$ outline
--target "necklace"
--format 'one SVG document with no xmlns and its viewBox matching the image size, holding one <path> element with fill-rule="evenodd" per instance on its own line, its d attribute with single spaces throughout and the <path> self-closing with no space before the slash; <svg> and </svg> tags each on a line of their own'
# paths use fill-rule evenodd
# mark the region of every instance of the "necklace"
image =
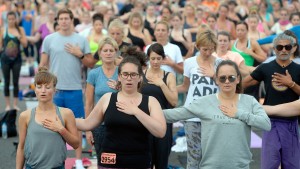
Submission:
<svg viewBox="0 0 300 169">
<path fill-rule="evenodd" d="M 285 64 L 281 64 L 277 63 L 283 68 L 286 68 L 292 61 L 293 60 L 289 60 L 289 63 Z"/>
</svg>

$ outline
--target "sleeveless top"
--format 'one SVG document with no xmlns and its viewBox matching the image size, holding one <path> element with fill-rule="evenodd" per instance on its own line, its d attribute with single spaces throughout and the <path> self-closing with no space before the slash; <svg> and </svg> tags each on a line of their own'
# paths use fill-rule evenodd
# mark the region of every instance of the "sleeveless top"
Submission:
<svg viewBox="0 0 300 169">
<path fill-rule="evenodd" d="M 141 50 L 142 52 L 145 46 L 145 44 L 142 38 L 140 38 L 131 34 L 130 29 L 128 29 L 128 33 L 127 37 L 131 39 L 133 45 L 139 47 Z M 142 31 L 144 34 L 144 29 Z"/>
<path fill-rule="evenodd" d="M 24 152 L 26 164 L 30 166 L 35 169 L 46 169 L 58 167 L 63 165 L 65 160 L 67 156 L 66 142 L 59 133 L 50 130 L 37 123 L 35 119 L 36 108 L 32 108 L 31 115 L 27 130 L 27 135 L 26 135 Z M 56 107 L 56 112 L 64 127 L 65 125 L 62 117 L 58 107 Z"/>
<path fill-rule="evenodd" d="M 186 29 L 193 28 L 191 24 L 190 26 L 186 21 L 186 19 L 184 22 L 183 29 Z M 197 33 L 191 33 L 192 41 L 193 42 L 197 41 L 196 40 Z M 195 22 L 196 22 L 196 21 L 195 20 Z"/>
<path fill-rule="evenodd" d="M 150 168 L 151 163 L 150 144 L 150 138 L 151 134 L 135 116 L 118 111 L 116 105 L 118 93 L 112 93 L 109 104 L 105 112 L 104 117 L 104 122 L 106 126 L 106 131 L 104 139 L 102 145 L 101 150 L 99 154 L 101 158 L 99 165 L 103 167 L 114 168 Z M 148 106 L 149 102 L 149 96 L 142 95 L 142 101 L 138 107 L 148 115 L 150 114 Z M 104 153 L 115 154 L 115 164 L 105 164 Z"/>
<path fill-rule="evenodd" d="M 254 64 L 255 59 L 250 55 L 244 52 L 239 50 L 236 46 L 236 45 L 238 41 L 238 38 L 234 43 L 233 47 L 232 45 L 231 51 L 237 52 L 243 57 L 245 61 L 245 65 L 248 66 L 253 66 Z M 251 43 L 250 39 L 248 39 L 247 46 L 248 49 L 251 48 Z"/>
<path fill-rule="evenodd" d="M 172 107 L 169 103 L 163 92 L 161 88 L 153 84 L 149 84 L 147 79 L 146 76 L 148 68 L 145 72 L 145 74 L 143 76 L 143 84 L 141 89 L 141 93 L 146 95 L 155 97 L 158 101 L 160 104 L 162 109 L 167 109 Z M 167 78 L 169 74 L 169 72 L 163 71 L 164 75 L 163 79 L 162 79 L 165 84 L 167 84 Z"/>
<path fill-rule="evenodd" d="M 171 33 L 170 35 L 169 42 L 176 45 L 180 48 L 182 56 L 185 56 L 187 54 L 188 50 L 184 45 L 182 42 L 177 41 L 173 39 L 172 35 Z M 182 35 L 184 39 L 185 41 L 186 39 L 186 37 L 184 35 L 184 31 L 182 28 Z M 172 33 L 172 31 L 170 32 Z"/>
<path fill-rule="evenodd" d="M 91 50 L 91 53 L 95 54 L 96 53 L 97 53 L 99 45 L 98 46 L 98 42 L 97 44 L 92 38 L 89 42 L 89 46 Z M 101 66 L 102 64 L 102 60 L 100 57 L 99 60 L 96 64 L 96 65 Z"/>
<path fill-rule="evenodd" d="M 16 63 L 20 63 L 22 62 L 21 58 L 20 47 L 21 44 L 19 39 L 15 36 L 13 35 L 8 33 L 8 30 L 7 27 L 3 38 L 3 50 L 1 56 L 2 54 L 1 61 L 4 63 L 8 64 L 18 62 Z"/>
<path fill-rule="evenodd" d="M 154 34 L 154 30 L 151 26 L 150 22 L 149 22 L 146 18 L 144 22 L 144 26 L 147 30 L 148 29 L 149 32 L 152 37 L 152 41 L 153 40 L 155 39 Z M 156 23 L 157 23 L 157 19 L 153 22 Z"/>
</svg>

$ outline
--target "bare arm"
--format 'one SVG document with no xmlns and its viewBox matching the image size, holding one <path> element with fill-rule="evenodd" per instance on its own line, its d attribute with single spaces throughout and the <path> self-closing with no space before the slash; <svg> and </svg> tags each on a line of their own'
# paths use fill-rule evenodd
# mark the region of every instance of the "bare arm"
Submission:
<svg viewBox="0 0 300 169">
<path fill-rule="evenodd" d="M 243 78 L 242 84 L 243 88 L 245 88 L 246 90 L 247 87 L 255 85 L 259 83 L 259 82 L 254 79 L 253 79 L 251 75 L 248 75 L 244 80 Z"/>
<path fill-rule="evenodd" d="M 75 117 L 72 111 L 68 109 L 63 108 L 62 111 L 63 115 L 64 113 L 65 127 L 60 130 L 59 132 L 66 142 L 70 145 L 75 149 L 77 149 L 79 145 L 79 140 L 77 128 L 76 129 Z"/>
<path fill-rule="evenodd" d="M 150 116 L 143 112 L 143 111 L 139 109 L 134 112 L 135 117 L 148 129 L 150 133 L 156 137 L 162 138 L 163 137 L 164 137 L 166 130 L 166 123 L 162 110 L 158 101 L 153 97 L 149 97 L 149 101 L 148 106 L 149 106 Z"/>
<path fill-rule="evenodd" d="M 178 93 L 184 93 L 188 91 L 190 84 L 190 79 L 188 77 L 184 76 L 184 79 L 182 84 L 177 86 L 177 89 Z"/>
<path fill-rule="evenodd" d="M 110 100 L 111 94 L 112 93 L 108 93 L 101 97 L 101 98 L 95 106 L 94 108 L 86 119 L 76 119 L 76 125 L 79 130 L 84 131 L 89 131 L 93 129 L 99 125 L 103 120 L 104 113 L 106 110 L 108 106 Z"/>
<path fill-rule="evenodd" d="M 166 98 L 171 105 L 175 107 L 178 101 L 178 95 L 176 87 L 176 79 L 173 73 L 169 73 L 168 77 L 167 78 L 167 85 L 165 84 L 162 85 L 161 88 Z"/>
<path fill-rule="evenodd" d="M 259 45 L 257 41 L 252 39 L 251 38 L 251 43 L 253 50 L 254 51 L 249 54 L 259 62 L 262 62 L 266 60 L 267 58 L 266 54 Z"/>
<path fill-rule="evenodd" d="M 39 65 L 40 67 L 44 66 L 48 68 L 49 68 L 49 58 L 48 54 L 44 53 L 42 53 L 41 56 L 40 64 Z"/>
<path fill-rule="evenodd" d="M 28 43 L 24 29 L 21 27 L 19 27 L 20 31 L 20 35 L 19 39 L 21 44 L 23 47 L 27 47 Z"/>
<path fill-rule="evenodd" d="M 18 124 L 19 122 L 19 141 L 17 150 L 16 161 L 16 169 L 23 169 L 25 161 L 24 152 L 24 148 L 25 142 L 27 131 L 28 124 L 30 113 L 30 111 L 28 110 L 24 112 L 23 112 L 20 114 Z"/>
<path fill-rule="evenodd" d="M 79 144 L 79 141 L 77 129 L 75 123 L 75 118 L 73 112 L 69 109 L 65 108 L 61 108 L 62 117 L 64 121 L 65 125 L 64 127 L 59 117 L 56 115 L 55 119 L 46 118 L 46 119 L 42 121 L 43 127 L 58 133 L 62 136 L 65 141 L 75 149 L 78 148 Z"/>
<path fill-rule="evenodd" d="M 41 34 L 38 32 L 36 32 L 34 36 L 27 36 L 28 43 L 29 42 L 34 43 L 38 42 L 41 38 Z"/>
<path fill-rule="evenodd" d="M 144 36 L 143 40 L 146 46 L 152 44 L 152 41 L 151 36 L 148 30 L 146 29 L 144 29 Z"/>
<path fill-rule="evenodd" d="M 275 106 L 271 106 L 263 105 L 263 107 L 269 116 L 270 115 L 275 115 L 287 117 L 293 116 L 297 116 L 300 115 L 300 100 L 297 100 L 289 103 L 281 104 Z"/>
<path fill-rule="evenodd" d="M 87 118 L 91 112 L 94 106 L 94 86 L 90 85 L 92 84 L 87 83 L 86 87 L 85 96 L 86 100 L 85 101 L 85 118 Z M 89 144 L 92 145 L 93 143 L 93 136 L 91 131 L 86 131 L 86 138 Z"/>
</svg>

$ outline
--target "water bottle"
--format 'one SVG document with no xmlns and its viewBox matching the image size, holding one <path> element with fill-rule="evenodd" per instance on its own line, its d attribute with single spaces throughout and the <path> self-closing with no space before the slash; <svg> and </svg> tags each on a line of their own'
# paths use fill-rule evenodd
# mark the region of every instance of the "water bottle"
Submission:
<svg viewBox="0 0 300 169">
<path fill-rule="evenodd" d="M 96 149 L 95 151 L 95 146 L 93 144 L 92 149 L 92 150 L 91 154 L 92 158 L 96 159 L 97 158 Z"/>
<path fill-rule="evenodd" d="M 86 145 L 87 143 L 85 134 L 83 134 L 82 137 L 82 149 L 85 149 L 86 147 Z"/>
<path fill-rule="evenodd" d="M 8 138 L 7 131 L 7 126 L 5 122 L 2 124 L 2 137 L 3 139 L 7 139 Z"/>
</svg>

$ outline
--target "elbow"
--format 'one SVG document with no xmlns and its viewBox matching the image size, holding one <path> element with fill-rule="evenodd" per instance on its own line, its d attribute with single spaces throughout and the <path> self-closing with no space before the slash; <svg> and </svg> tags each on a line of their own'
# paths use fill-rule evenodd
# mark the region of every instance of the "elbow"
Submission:
<svg viewBox="0 0 300 169">
<path fill-rule="evenodd" d="M 166 124 L 164 128 L 163 126 L 163 130 L 162 128 L 157 134 L 156 137 L 159 138 L 164 138 L 164 137 L 166 133 Z"/>
<path fill-rule="evenodd" d="M 74 148 L 72 149 L 76 149 L 80 146 L 80 142 L 78 138 L 77 139 L 76 138 L 74 142 L 71 146 Z"/>
</svg>

